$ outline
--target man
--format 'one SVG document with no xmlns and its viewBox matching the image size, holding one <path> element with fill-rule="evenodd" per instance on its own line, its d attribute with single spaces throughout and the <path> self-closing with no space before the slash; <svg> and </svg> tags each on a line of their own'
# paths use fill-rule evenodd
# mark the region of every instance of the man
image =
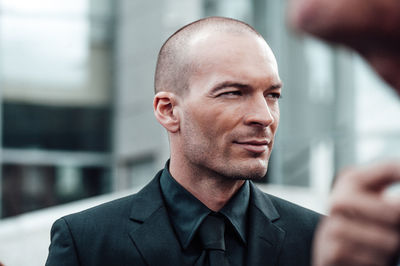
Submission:
<svg viewBox="0 0 400 266">
<path fill-rule="evenodd" d="M 338 176 L 332 195 L 330 217 L 321 223 L 315 240 L 313 261 L 315 265 L 321 266 L 336 265 L 395 265 L 396 258 L 400 257 L 400 199 L 389 198 L 385 196 L 384 190 L 392 184 L 400 181 L 400 161 L 393 161 L 374 165 L 351 169 Z M 290 13 L 291 25 L 295 28 L 307 32 L 324 39 L 345 45 L 360 53 L 382 78 L 391 85 L 400 96 L 400 0 L 297 0 L 291 2 Z"/>
<path fill-rule="evenodd" d="M 279 99 L 282 85 L 274 55 L 265 41 L 255 30 L 245 23 L 231 19 L 215 17 L 200 20 L 186 26 L 174 33 L 163 46 L 159 54 L 155 77 L 154 113 L 158 121 L 168 132 L 170 144 L 170 160 L 151 182 L 137 194 L 59 219 L 53 226 L 47 265 L 310 265 L 310 244 L 319 215 L 296 205 L 263 193 L 255 187 L 251 180 L 260 179 L 266 174 L 270 155 L 279 121 Z"/>
</svg>

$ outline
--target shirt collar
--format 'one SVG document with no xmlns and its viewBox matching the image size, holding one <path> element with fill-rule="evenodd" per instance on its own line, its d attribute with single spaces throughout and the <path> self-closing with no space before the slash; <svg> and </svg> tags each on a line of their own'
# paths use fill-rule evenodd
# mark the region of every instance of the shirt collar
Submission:
<svg viewBox="0 0 400 266">
<path fill-rule="evenodd" d="M 212 211 L 201 202 L 177 182 L 171 175 L 168 169 L 169 167 L 169 162 L 168 160 L 160 178 L 160 184 L 162 193 L 164 197 L 172 224 L 177 234 L 179 240 L 183 248 L 186 249 L 192 240 L 199 226 L 206 216 Z M 247 210 L 250 194 L 249 181 L 246 181 L 242 187 L 238 191 L 220 211 L 231 223 L 243 242 L 246 243 L 246 236 Z"/>
</svg>

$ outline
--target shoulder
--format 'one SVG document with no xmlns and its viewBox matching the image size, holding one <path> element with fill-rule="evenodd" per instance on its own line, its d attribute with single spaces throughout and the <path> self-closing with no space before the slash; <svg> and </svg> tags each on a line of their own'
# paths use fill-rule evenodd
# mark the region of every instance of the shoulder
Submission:
<svg viewBox="0 0 400 266">
<path fill-rule="evenodd" d="M 278 197 L 263 192 L 264 197 L 270 201 L 275 209 L 277 216 L 273 221 L 273 224 L 285 231 L 285 245 L 286 247 L 284 253 L 286 253 L 293 248 L 299 250 L 299 245 L 304 245 L 303 247 L 305 254 L 309 254 L 310 247 L 318 224 L 321 217 L 321 214 Z"/>
<path fill-rule="evenodd" d="M 111 235 L 118 237 L 126 232 L 126 230 L 129 224 L 129 217 L 131 206 L 133 203 L 135 195 L 131 195 L 126 197 L 111 201 L 82 211 L 64 216 L 55 221 L 51 230 L 51 239 L 52 245 L 59 244 L 69 238 L 70 242 L 68 246 L 74 246 L 78 250 L 85 250 L 85 247 L 91 246 L 95 246 L 104 241 L 108 242 Z"/>
<path fill-rule="evenodd" d="M 145 213 L 149 211 L 149 209 L 154 209 L 156 204 L 162 204 L 158 201 L 161 197 L 159 187 L 159 182 L 158 175 L 137 193 L 125 197 L 110 201 L 88 209 L 75 213 L 64 216 L 56 221 L 54 225 L 62 225 L 67 228 L 71 234 L 78 236 L 88 234 L 110 234 L 111 232 L 124 230 L 128 225 L 133 214 L 140 213 Z"/>
<path fill-rule="evenodd" d="M 46 265 L 78 265 L 78 260 L 83 265 L 129 265 L 128 261 L 140 261 L 140 256 L 136 249 L 132 249 L 132 244 L 129 234 L 136 229 L 140 223 L 132 220 L 139 212 L 142 216 L 144 213 L 154 211 L 159 204 L 158 200 L 161 196 L 159 190 L 157 175 L 150 183 L 137 193 L 96 206 L 76 213 L 70 214 L 58 219 L 53 225 L 51 231 L 51 242 L 49 250 L 48 262 Z M 59 261 L 65 261 L 65 264 L 60 264 Z"/>
<path fill-rule="evenodd" d="M 107 202 L 82 211 L 64 216 L 63 218 L 68 224 L 73 223 L 83 223 L 87 221 L 91 222 L 91 223 L 99 221 L 107 225 L 107 221 L 115 221 L 118 217 L 122 217 L 126 218 L 130 215 L 134 208 L 141 208 L 146 209 L 148 203 L 156 201 L 160 198 L 159 179 L 158 180 L 159 174 L 158 174 L 148 184 L 137 193 Z"/>
<path fill-rule="evenodd" d="M 299 226 L 300 227 L 307 227 L 314 228 L 317 224 L 321 216 L 322 215 L 312 210 L 306 208 L 278 197 L 271 195 L 265 193 L 269 198 L 277 210 L 279 214 L 280 218 L 280 223 L 287 223 Z"/>
<path fill-rule="evenodd" d="M 67 222 L 67 223 L 72 222 L 79 222 L 77 221 L 83 222 L 86 220 L 90 220 L 91 222 L 95 221 L 99 219 L 105 219 L 108 217 L 117 217 L 129 212 L 130 207 L 134 200 L 136 194 L 135 194 L 107 202 L 85 210 L 65 216 L 61 218 Z"/>
<path fill-rule="evenodd" d="M 264 213 L 274 224 L 282 228 L 286 231 L 290 231 L 297 232 L 295 231 L 303 232 L 306 234 L 313 234 L 321 216 L 320 214 L 316 212 L 293 203 L 281 198 L 263 192 L 252 183 L 252 200 L 251 198 L 252 203 Z"/>
<path fill-rule="evenodd" d="M 251 182 L 251 196 L 252 194 L 251 202 L 264 212 L 269 219 L 274 220 L 283 220 L 296 221 L 297 223 L 316 224 L 321 216 L 319 213 L 303 207 L 294 203 L 278 197 L 269 194 L 262 191 L 255 185 Z"/>
<path fill-rule="evenodd" d="M 319 221 L 322 216 L 318 213 L 283 199 L 263 192 L 256 188 L 254 194 L 256 194 L 258 198 L 258 205 L 264 208 L 272 223 L 283 231 L 285 236 L 279 257 L 279 265 L 310 265 L 311 257 L 311 251 L 312 241 Z"/>
</svg>

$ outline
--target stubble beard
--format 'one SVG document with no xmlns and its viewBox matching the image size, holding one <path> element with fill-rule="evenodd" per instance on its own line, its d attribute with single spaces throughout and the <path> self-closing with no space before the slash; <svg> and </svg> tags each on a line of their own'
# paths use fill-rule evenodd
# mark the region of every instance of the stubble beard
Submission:
<svg viewBox="0 0 400 266">
<path fill-rule="evenodd" d="M 258 157 L 262 156 L 254 154 L 254 157 L 242 160 L 238 159 L 236 161 L 231 149 L 224 150 L 222 151 L 215 148 L 216 143 L 212 142 L 212 137 L 203 136 L 200 130 L 190 123 L 186 125 L 185 130 L 182 131 L 183 142 L 182 147 L 185 159 L 189 163 L 189 167 L 194 175 L 201 175 L 222 180 L 260 180 L 266 175 L 268 167 L 270 153 L 264 160 Z M 251 135 L 257 134 L 257 132 L 252 132 Z M 259 162 L 254 161 L 259 159 Z"/>
<path fill-rule="evenodd" d="M 228 171 L 227 171 L 225 176 L 230 179 L 237 180 L 259 180 L 263 178 L 266 175 L 268 166 L 268 159 L 267 161 L 263 163 L 266 165 L 261 165 L 251 166 L 247 163 L 246 162 L 240 163 L 231 167 L 228 167 Z"/>
<path fill-rule="evenodd" d="M 212 178 L 227 180 L 260 180 L 266 175 L 268 166 L 269 157 L 264 160 L 256 157 L 249 160 L 236 160 L 232 159 L 228 152 L 223 153 L 219 156 L 220 151 L 213 152 L 216 147 L 209 147 L 213 144 L 197 143 L 199 144 L 185 143 L 185 149 L 186 159 L 190 164 L 194 174 L 203 175 Z"/>
</svg>

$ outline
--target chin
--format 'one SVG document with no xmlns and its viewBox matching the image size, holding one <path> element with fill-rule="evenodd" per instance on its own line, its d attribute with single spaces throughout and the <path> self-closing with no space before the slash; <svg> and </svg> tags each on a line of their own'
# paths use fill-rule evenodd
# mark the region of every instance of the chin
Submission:
<svg viewBox="0 0 400 266">
<path fill-rule="evenodd" d="M 268 167 L 268 162 L 264 161 L 260 162 L 244 162 L 239 164 L 235 164 L 235 166 L 231 168 L 231 172 L 228 176 L 233 179 L 244 180 L 257 180 L 261 179 L 266 175 Z"/>
<path fill-rule="evenodd" d="M 241 177 L 243 178 L 241 179 L 246 180 L 259 180 L 263 178 L 266 175 L 267 171 L 266 169 L 264 170 L 265 169 L 261 170 L 249 172 Z"/>
<path fill-rule="evenodd" d="M 263 178 L 266 174 L 268 169 L 268 160 L 257 160 L 257 162 L 252 162 L 248 164 L 247 163 L 248 171 L 247 178 L 245 179 L 256 180 Z"/>
</svg>

